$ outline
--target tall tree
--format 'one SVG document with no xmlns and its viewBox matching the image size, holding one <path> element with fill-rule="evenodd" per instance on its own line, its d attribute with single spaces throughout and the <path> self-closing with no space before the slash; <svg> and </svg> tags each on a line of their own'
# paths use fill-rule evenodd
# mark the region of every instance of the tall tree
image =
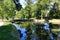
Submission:
<svg viewBox="0 0 60 40">
<path fill-rule="evenodd" d="M 28 19 L 31 18 L 31 8 L 32 0 L 25 0 L 27 4 L 27 6 L 25 8 L 27 14 L 26 18 L 27 17 Z"/>
<path fill-rule="evenodd" d="M 14 5 L 12 0 L 7 1 L 9 0 L 2 0 L 4 1 L 0 2 L 0 12 L 1 10 L 0 14 L 2 19 L 7 18 L 12 18 L 13 15 L 15 15 L 13 11 L 15 6 Z"/>
<path fill-rule="evenodd" d="M 50 0 L 37 0 L 36 7 L 37 5 L 36 10 L 36 16 L 39 20 L 41 18 L 42 19 L 43 18 L 43 14 L 46 14 L 46 12 L 48 8 Z"/>
</svg>

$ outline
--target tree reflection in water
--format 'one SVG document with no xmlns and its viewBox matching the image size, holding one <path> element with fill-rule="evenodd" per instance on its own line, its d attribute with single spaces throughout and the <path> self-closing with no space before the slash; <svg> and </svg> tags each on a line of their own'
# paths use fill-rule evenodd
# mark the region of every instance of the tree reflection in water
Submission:
<svg viewBox="0 0 60 40">
<path fill-rule="evenodd" d="M 36 23 L 36 28 L 33 30 L 32 31 L 29 24 L 27 28 L 21 28 L 16 24 L 12 24 L 17 27 L 15 28 L 18 28 L 17 31 L 18 29 L 21 30 L 22 35 L 23 34 L 21 38 L 19 39 L 22 40 L 46 40 L 44 39 L 49 40 L 58 40 L 54 37 L 55 35 L 49 32 L 52 30 L 48 29 L 50 30 L 46 32 L 47 31 L 43 28 L 44 26 L 45 25 L 37 24 Z M 46 24 L 45 26 L 47 26 Z M 50 33 L 47 33 L 48 32 Z M 58 34 L 58 36 L 59 36 L 59 35 Z"/>
</svg>

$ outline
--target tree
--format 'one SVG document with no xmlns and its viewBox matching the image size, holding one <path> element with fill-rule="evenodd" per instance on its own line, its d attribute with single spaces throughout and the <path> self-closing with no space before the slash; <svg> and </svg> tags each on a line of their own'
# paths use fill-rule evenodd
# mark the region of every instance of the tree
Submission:
<svg viewBox="0 0 60 40">
<path fill-rule="evenodd" d="M 14 5 L 12 0 L 7 1 L 9 0 L 2 0 L 4 1 L 0 2 L 0 12 L 1 10 L 0 14 L 2 19 L 6 18 L 4 19 L 8 18 L 12 18 L 13 15 L 15 15 L 13 11 L 15 6 Z"/>
<path fill-rule="evenodd" d="M 49 17 L 54 18 L 60 18 L 59 13 L 58 3 L 56 1 L 52 7 L 54 8 L 51 8 L 49 15 Z"/>
<path fill-rule="evenodd" d="M 27 6 L 25 8 L 26 11 L 24 12 L 28 14 L 26 16 L 29 20 L 31 17 L 31 8 L 32 0 L 25 0 L 27 4 Z"/>
<path fill-rule="evenodd" d="M 37 0 L 36 7 L 37 5 L 36 10 L 36 18 L 38 19 L 42 19 L 43 18 L 43 14 L 46 14 L 46 12 L 48 9 L 50 1 L 48 0 Z"/>
</svg>

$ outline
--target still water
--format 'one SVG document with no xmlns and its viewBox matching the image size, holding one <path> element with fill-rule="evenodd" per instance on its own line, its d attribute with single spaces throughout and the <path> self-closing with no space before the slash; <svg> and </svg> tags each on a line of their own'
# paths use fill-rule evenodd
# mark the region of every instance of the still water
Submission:
<svg viewBox="0 0 60 40">
<path fill-rule="evenodd" d="M 26 33 L 27 30 L 25 28 L 21 28 L 19 25 L 12 23 L 14 24 L 11 24 L 15 26 L 17 30 L 21 30 L 21 33 L 24 35 L 19 39 L 22 40 L 26 40 L 26 38 L 28 35 Z M 50 36 L 50 40 L 56 40 L 53 36 L 51 32 L 49 35 Z M 45 27 L 44 27 L 46 31 L 46 27 L 49 32 L 49 26 L 48 28 L 49 25 L 45 23 Z M 29 40 L 40 40 L 42 39 L 38 39 L 38 37 L 34 37 Z M 35 30 L 32 30 L 32 34 L 36 33 L 35 32 Z M 60 37 L 60 34 L 58 34 L 58 37 Z"/>
<path fill-rule="evenodd" d="M 21 33 L 24 35 L 19 39 L 22 40 L 26 40 L 27 34 L 26 33 L 26 29 L 24 28 L 20 28 L 20 26 L 16 24 L 11 24 L 15 26 L 17 30 L 21 30 Z M 30 39 L 32 40 L 38 40 L 38 38 L 36 37 L 32 38 Z M 32 34 L 36 33 L 34 32 L 36 31 L 32 30 Z"/>
</svg>

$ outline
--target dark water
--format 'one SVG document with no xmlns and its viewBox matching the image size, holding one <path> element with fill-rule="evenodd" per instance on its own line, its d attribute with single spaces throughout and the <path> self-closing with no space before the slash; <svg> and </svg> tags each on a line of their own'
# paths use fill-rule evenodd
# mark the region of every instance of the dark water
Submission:
<svg viewBox="0 0 60 40">
<path fill-rule="evenodd" d="M 23 35 L 20 39 L 21 40 L 25 40 L 27 36 L 25 32 L 26 32 L 26 29 L 24 28 L 19 28 L 21 27 L 16 24 L 12 24 L 17 28 L 15 29 L 20 30 Z"/>
<path fill-rule="evenodd" d="M 26 33 L 27 30 L 24 28 L 19 28 L 21 27 L 16 24 L 12 24 L 16 27 L 17 30 L 21 30 L 21 33 L 24 35 L 19 39 L 22 40 L 26 40 L 26 38 L 28 35 Z M 53 36 L 51 32 L 49 35 L 49 36 L 51 40 L 56 40 Z M 45 30 L 48 30 L 49 32 L 49 27 L 48 26 L 50 25 L 46 24 L 45 23 L 45 28 L 44 26 Z M 30 39 L 33 40 L 41 40 L 37 38 L 39 37 L 34 37 Z M 35 32 L 35 30 L 32 30 L 32 34 L 36 33 Z M 58 37 L 60 37 L 60 34 L 58 34 Z"/>
<path fill-rule="evenodd" d="M 21 27 L 16 24 L 12 24 L 16 27 L 17 30 L 21 30 L 21 33 L 24 35 L 19 39 L 22 40 L 26 40 L 26 38 L 28 35 L 26 33 L 26 29 L 24 28 L 19 28 Z M 32 40 L 38 40 L 38 38 L 36 37 L 32 38 L 30 39 Z M 36 31 L 32 30 L 32 34 L 36 33 L 34 32 Z"/>
</svg>

